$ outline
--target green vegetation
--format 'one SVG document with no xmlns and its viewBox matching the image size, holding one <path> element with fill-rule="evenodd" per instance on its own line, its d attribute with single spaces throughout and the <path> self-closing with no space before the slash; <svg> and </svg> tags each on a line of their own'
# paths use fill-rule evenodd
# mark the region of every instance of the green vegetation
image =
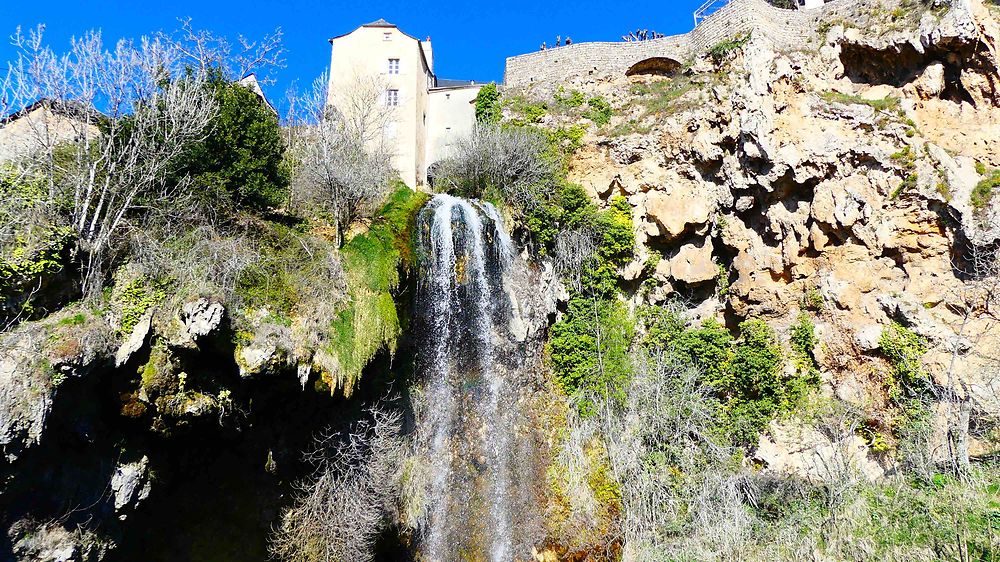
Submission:
<svg viewBox="0 0 1000 562">
<path fill-rule="evenodd" d="M 928 375 L 922 366 L 922 357 L 927 351 L 927 343 L 919 336 L 907 328 L 895 322 L 885 328 L 879 342 L 879 349 L 892 367 L 895 383 L 908 388 L 913 388 L 928 380 Z"/>
<path fill-rule="evenodd" d="M 807 309 L 815 311 L 821 310 L 825 303 L 825 299 L 818 288 L 810 288 L 803 297 L 803 304 Z"/>
<path fill-rule="evenodd" d="M 496 83 L 490 83 L 483 86 L 478 93 L 475 102 L 475 113 L 477 122 L 484 124 L 494 124 L 499 123 L 502 117 L 502 108 L 500 92 L 497 87 Z"/>
<path fill-rule="evenodd" d="M 597 234 L 598 244 L 596 253 L 583 267 L 581 290 L 574 293 L 563 317 L 552 329 L 548 350 L 556 380 L 565 392 L 575 398 L 581 411 L 586 414 L 593 414 L 593 398 L 621 400 L 630 373 L 629 350 L 634 332 L 634 324 L 625 306 L 618 298 L 618 269 L 633 258 L 635 241 L 630 205 L 621 197 L 614 198 L 609 209 L 598 211 L 581 187 L 567 183 L 558 199 L 547 210 L 567 229 L 593 229 Z"/>
<path fill-rule="evenodd" d="M 110 295 L 111 308 L 119 314 L 119 332 L 125 335 L 129 334 L 148 310 L 164 301 L 167 295 L 167 290 L 170 285 L 169 281 L 150 278 L 144 275 L 135 276 L 130 278 L 128 270 L 122 269 L 116 276 L 117 281 Z"/>
<path fill-rule="evenodd" d="M 916 170 L 916 154 L 909 145 L 890 155 L 890 159 L 902 168 L 906 175 L 900 185 L 891 195 L 891 199 L 896 199 L 901 195 L 916 188 L 919 179 Z"/>
<path fill-rule="evenodd" d="M 516 126 L 521 126 L 539 123 L 544 115 L 545 116 L 548 110 L 547 106 L 541 102 L 532 102 L 521 96 L 506 98 L 504 103 L 511 111 L 514 116 L 509 124 Z"/>
<path fill-rule="evenodd" d="M 623 303 L 613 300 L 577 296 L 571 300 L 563 319 L 553 326 L 549 344 L 549 352 L 555 379 L 564 391 L 575 398 L 582 415 L 593 415 L 596 407 L 592 400 L 611 399 L 620 401 L 631 372 L 628 351 L 634 331 L 634 326 Z"/>
<path fill-rule="evenodd" d="M 280 206 L 287 200 L 290 172 L 284 158 L 285 147 L 276 112 L 247 87 L 229 82 L 218 75 L 210 82 L 219 109 L 211 124 L 208 136 L 203 140 L 190 146 L 178 160 L 171 181 L 177 182 L 191 175 L 205 206 L 217 207 L 221 202 L 227 202 L 235 207 L 261 211 Z"/>
<path fill-rule="evenodd" d="M 675 109 L 675 101 L 682 97 L 694 88 L 694 84 L 690 78 L 681 72 L 668 80 L 654 80 L 632 84 L 630 88 L 630 94 L 638 98 L 638 102 L 644 107 L 644 114 L 657 115 L 668 114 Z"/>
<path fill-rule="evenodd" d="M 891 96 L 879 99 L 869 100 L 858 95 L 846 94 L 832 91 L 828 91 L 820 94 L 825 101 L 832 103 L 863 105 L 871 107 L 877 111 L 898 111 L 900 103 L 900 99 Z"/>
<path fill-rule="evenodd" d="M 717 64 L 722 62 L 728 58 L 732 54 L 742 49 L 748 43 L 751 38 L 751 34 L 747 33 L 736 37 L 721 41 L 712 46 L 708 52 L 710 56 Z"/>
<path fill-rule="evenodd" d="M 400 329 L 400 322 L 393 295 L 399 285 L 399 267 L 409 268 L 413 266 L 413 230 L 416 214 L 427 200 L 427 195 L 414 191 L 400 184 L 377 215 L 368 231 L 349 240 L 342 249 L 343 266 L 347 281 L 350 299 L 346 308 L 339 312 L 332 324 L 333 335 L 327 348 L 328 352 L 339 360 L 340 372 L 323 374 L 331 389 L 343 388 L 345 396 L 350 394 L 363 369 L 379 350 L 385 348 L 394 354 Z"/>
<path fill-rule="evenodd" d="M 834 27 L 838 25 L 846 29 L 857 27 L 851 22 L 846 20 L 842 19 L 827 19 L 820 22 L 817 27 L 817 32 L 822 36 L 824 43 L 830 31 Z"/>
<path fill-rule="evenodd" d="M 584 103 L 586 98 L 583 93 L 577 90 L 571 90 L 568 94 L 563 86 L 559 86 L 553 97 L 558 105 L 570 108 L 580 108 Z"/>
<path fill-rule="evenodd" d="M 37 289 L 47 278 L 64 270 L 69 260 L 69 253 L 75 242 L 75 231 L 61 222 L 49 200 L 45 181 L 29 177 L 22 177 L 11 168 L 3 167 L 0 171 L 0 256 L 0 323 L 9 314 L 31 317 L 34 313 L 35 300 L 30 293 L 31 288 Z M 15 310 L 7 309 L 11 304 Z"/>
<path fill-rule="evenodd" d="M 587 100 L 588 109 L 583 116 L 589 119 L 599 126 L 604 126 L 610 122 L 613 112 L 610 104 L 607 100 L 600 96 L 594 96 Z"/>
<path fill-rule="evenodd" d="M 734 339 L 727 329 L 714 320 L 709 320 L 697 327 L 688 328 L 677 313 L 667 308 L 642 309 L 639 314 L 646 335 L 642 343 L 648 349 L 661 350 L 676 360 L 695 367 L 701 375 L 701 382 L 712 388 L 722 406 L 720 423 L 724 433 L 733 444 L 747 447 L 755 445 L 760 434 L 775 417 L 792 411 L 807 392 L 819 383 L 812 352 L 816 340 L 811 320 L 800 318 L 792 330 L 793 358 L 799 368 L 794 376 L 784 374 L 784 354 L 773 330 L 763 320 L 748 320 L 740 324 L 740 339 Z"/>
<path fill-rule="evenodd" d="M 801 313 L 791 328 L 790 340 L 793 361 L 800 376 L 804 376 L 814 380 L 818 380 L 818 366 L 815 359 L 814 350 L 819 342 L 815 332 L 815 325 L 809 315 L 805 313 Z"/>
<path fill-rule="evenodd" d="M 1000 189 L 1000 169 L 988 170 L 981 163 L 977 162 L 977 171 L 985 177 L 977 183 L 972 192 L 970 198 L 971 205 L 975 211 L 981 211 L 987 208 L 991 202 L 997 189 Z"/>
</svg>

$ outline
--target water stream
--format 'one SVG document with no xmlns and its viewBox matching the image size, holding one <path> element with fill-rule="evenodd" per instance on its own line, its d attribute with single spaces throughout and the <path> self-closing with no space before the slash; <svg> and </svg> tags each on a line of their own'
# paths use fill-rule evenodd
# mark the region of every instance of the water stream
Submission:
<svg viewBox="0 0 1000 562">
<path fill-rule="evenodd" d="M 423 262 L 417 302 L 421 344 L 418 363 L 426 388 L 426 411 L 417 422 L 425 439 L 430 468 L 427 503 L 428 511 L 422 549 L 425 561 L 441 562 L 455 560 L 485 560 L 507 562 L 516 558 L 516 507 L 513 502 L 512 471 L 516 469 L 512 448 L 515 414 L 500 345 L 510 339 L 509 326 L 511 303 L 503 284 L 515 250 L 499 214 L 492 205 L 439 194 L 422 210 L 419 221 Z"/>
</svg>

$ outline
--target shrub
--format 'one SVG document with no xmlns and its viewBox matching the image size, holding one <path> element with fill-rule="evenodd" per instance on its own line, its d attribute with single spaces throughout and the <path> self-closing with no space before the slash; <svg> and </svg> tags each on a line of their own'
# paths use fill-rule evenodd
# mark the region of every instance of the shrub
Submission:
<svg viewBox="0 0 1000 562">
<path fill-rule="evenodd" d="M 483 124 L 495 124 L 499 123 L 502 117 L 502 109 L 499 90 L 496 83 L 490 83 L 483 86 L 479 91 L 475 100 L 475 113 L 477 122 Z"/>
<path fill-rule="evenodd" d="M 531 102 L 521 96 L 508 99 L 508 105 L 515 116 L 511 122 L 514 126 L 521 126 L 540 122 L 542 117 L 547 113 L 547 106 L 541 102 Z"/>
<path fill-rule="evenodd" d="M 572 90 L 567 94 L 563 86 L 559 86 L 553 97 L 559 105 L 571 108 L 577 108 L 582 106 L 586 99 L 583 93 L 577 90 Z"/>
<path fill-rule="evenodd" d="M 70 261 L 70 253 L 76 242 L 75 230 L 64 223 L 49 199 L 45 182 L 31 177 L 23 177 L 11 168 L 0 168 L 0 325 L 10 316 L 30 317 L 36 312 L 35 307 L 40 300 L 36 291 L 49 283 L 54 276 L 64 270 Z"/>
<path fill-rule="evenodd" d="M 562 320 L 553 325 L 548 350 L 556 380 L 565 393 L 575 398 L 582 414 L 591 415 L 596 411 L 593 399 L 621 400 L 631 372 L 628 351 L 634 331 L 634 326 L 623 303 L 617 300 L 604 300 L 578 295 L 570 301 Z"/>
<path fill-rule="evenodd" d="M 751 39 L 751 34 L 749 33 L 734 38 L 721 41 L 710 48 L 708 53 L 715 62 L 719 63 L 727 58 L 733 53 L 741 49 Z"/>
<path fill-rule="evenodd" d="M 592 228 L 596 233 L 597 245 L 593 258 L 583 268 L 579 290 L 575 292 L 562 319 L 553 327 L 548 348 L 556 380 L 566 393 L 577 398 L 581 413 L 590 414 L 595 410 L 592 398 L 621 400 L 631 371 L 628 354 L 635 328 L 628 310 L 618 298 L 617 269 L 633 258 L 635 242 L 630 204 L 621 197 L 613 199 L 610 208 L 599 213 L 581 186 L 565 184 L 556 204 L 550 207 L 549 214 L 557 216 L 561 226 L 570 229 Z"/>
<path fill-rule="evenodd" d="M 909 329 L 894 321 L 890 326 L 884 329 L 879 342 L 879 348 L 893 369 L 894 380 L 898 383 L 911 388 L 923 381 L 927 380 L 928 376 L 922 365 L 922 357 L 927 351 L 927 344 L 925 340 Z"/>
<path fill-rule="evenodd" d="M 612 109 L 610 104 L 604 97 L 596 96 L 591 98 L 587 101 L 588 109 L 583 116 L 589 119 L 599 126 L 604 126 L 610 122 L 612 114 Z"/>
<path fill-rule="evenodd" d="M 669 309 L 640 309 L 639 317 L 643 322 L 646 334 L 642 344 L 649 350 L 658 350 L 682 365 L 689 365 L 698 371 L 701 382 L 711 388 L 723 406 L 720 421 L 733 444 L 744 446 L 755 446 L 759 434 L 775 416 L 791 411 L 805 393 L 817 383 L 815 373 L 805 361 L 805 368 L 792 377 L 784 374 L 784 357 L 774 331 L 762 320 L 747 320 L 740 325 L 741 337 L 736 341 L 726 328 L 711 318 L 695 328 L 686 328 L 678 313 Z M 793 351 L 812 357 L 801 350 L 815 341 L 810 324 L 800 322 L 797 329 L 793 330 Z"/>
<path fill-rule="evenodd" d="M 971 204 L 974 210 L 980 211 L 986 208 L 992 200 L 995 190 L 1000 187 L 1000 169 L 996 169 L 987 174 L 985 170 L 980 174 L 988 176 L 977 183 L 972 192 L 970 198 Z"/>
<path fill-rule="evenodd" d="M 141 275 L 129 278 L 127 270 L 121 269 L 116 276 L 116 283 L 111 292 L 110 305 L 119 317 L 119 331 L 124 335 L 128 335 L 146 312 L 152 307 L 162 302 L 167 297 L 167 290 L 170 284 L 167 280 L 156 279 Z"/>
<path fill-rule="evenodd" d="M 798 374 L 812 378 L 818 377 L 818 366 L 815 359 L 814 350 L 819 341 L 815 333 L 815 326 L 808 314 L 801 313 L 791 328 L 790 342 Z"/>
<path fill-rule="evenodd" d="M 226 81 L 217 74 L 207 85 L 213 90 L 218 109 L 205 139 L 189 147 L 178 160 L 172 180 L 175 184 L 190 176 L 201 194 L 204 205 L 217 206 L 220 199 L 231 202 L 238 208 L 262 211 L 282 205 L 287 199 L 290 177 L 290 173 L 284 159 L 285 147 L 276 112 L 247 87 Z"/>
</svg>

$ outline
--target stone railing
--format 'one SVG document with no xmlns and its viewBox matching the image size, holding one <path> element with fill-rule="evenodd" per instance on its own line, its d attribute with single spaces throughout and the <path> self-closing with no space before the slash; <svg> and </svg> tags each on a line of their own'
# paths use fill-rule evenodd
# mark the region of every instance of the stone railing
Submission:
<svg viewBox="0 0 1000 562">
<path fill-rule="evenodd" d="M 522 87 L 537 83 L 548 83 L 564 81 L 575 77 L 623 75 L 635 64 L 649 58 L 662 57 L 682 63 L 723 41 L 748 32 L 760 33 L 769 38 L 776 48 L 793 50 L 804 48 L 816 39 L 819 22 L 825 19 L 855 20 L 858 13 L 857 7 L 877 0 L 835 0 L 820 8 L 805 11 L 776 8 L 763 0 L 730 0 L 689 33 L 652 40 L 631 42 L 600 42 L 578 43 L 507 58 L 504 83 L 509 87 Z"/>
</svg>

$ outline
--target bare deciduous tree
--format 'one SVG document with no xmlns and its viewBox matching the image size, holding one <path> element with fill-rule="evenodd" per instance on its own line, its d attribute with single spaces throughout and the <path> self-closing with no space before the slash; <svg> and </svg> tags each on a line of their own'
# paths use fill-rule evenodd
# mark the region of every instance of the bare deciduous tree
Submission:
<svg viewBox="0 0 1000 562">
<path fill-rule="evenodd" d="M 400 436 L 402 419 L 399 412 L 376 408 L 370 410 L 370 421 L 359 422 L 346 434 L 328 434 L 317 439 L 315 450 L 306 457 L 317 467 L 314 475 L 302 484 L 294 505 L 283 513 L 282 524 L 272 537 L 271 552 L 276 558 L 292 562 L 360 562 L 372 559 L 373 545 L 389 514 L 394 512 L 399 493 L 398 487 L 400 467 L 405 455 L 405 446 Z"/>
<path fill-rule="evenodd" d="M 953 327 L 954 336 L 945 342 L 950 355 L 942 398 L 947 408 L 948 426 L 947 441 L 949 457 L 954 473 L 961 476 L 969 474 L 969 435 L 973 406 L 973 388 L 969 381 L 960 379 L 958 373 L 960 362 L 968 359 L 967 355 L 972 351 L 982 349 L 981 340 L 994 331 L 1000 320 L 1000 252 L 997 248 L 969 242 L 964 258 L 955 262 L 952 267 L 961 276 L 962 284 L 953 292 L 949 308 L 959 319 Z M 983 389 L 997 397 L 996 389 L 985 372 Z M 983 356 L 976 359 L 985 365 L 1000 358 Z"/>
<path fill-rule="evenodd" d="M 582 290 L 581 279 L 584 265 L 594 256 L 597 248 L 597 235 L 592 228 L 558 231 L 555 240 L 555 250 L 554 255 L 556 268 L 573 286 L 578 291 Z"/>
<path fill-rule="evenodd" d="M 554 161 L 546 156 L 547 142 L 539 133 L 525 128 L 505 128 L 495 125 L 478 124 L 470 135 L 460 138 L 456 143 L 451 157 L 441 164 L 434 183 L 442 183 L 476 198 L 491 189 L 497 190 L 507 203 L 516 209 L 521 210 L 537 203 L 547 190 L 546 182 L 554 175 Z"/>
<path fill-rule="evenodd" d="M 181 18 L 180 29 L 173 34 L 160 33 L 157 37 L 165 43 L 174 45 L 182 54 L 188 63 L 194 65 L 202 74 L 212 71 L 222 71 L 227 79 L 235 81 L 255 72 L 266 72 L 258 79 L 262 83 L 274 83 L 270 74 L 274 69 L 282 67 L 284 63 L 283 31 L 277 27 L 273 33 L 258 40 L 251 40 L 242 35 L 237 36 L 238 48 L 235 49 L 225 37 L 215 35 L 209 31 L 193 28 L 192 18 Z"/>
<path fill-rule="evenodd" d="M 343 240 L 343 234 L 353 222 L 370 215 L 383 203 L 391 188 L 391 181 L 395 174 L 386 131 L 395 113 L 385 100 L 385 83 L 377 77 L 359 76 L 349 86 L 330 92 L 327 78 L 323 76 L 315 81 L 310 91 L 303 95 L 290 94 L 290 108 L 288 117 L 289 145 L 297 164 L 292 183 L 293 204 L 331 214 L 336 224 L 339 245 Z"/>
<path fill-rule="evenodd" d="M 105 48 L 100 32 L 90 32 L 72 42 L 69 54 L 62 56 L 43 45 L 41 27 L 26 35 L 16 34 L 15 45 L 21 50 L 18 60 L 10 66 L 11 79 L 8 94 L 16 105 L 26 105 L 37 100 L 47 100 L 58 113 L 73 115 L 61 125 L 75 128 L 77 142 L 66 147 L 49 134 L 51 121 L 34 128 L 38 147 L 32 164 L 50 179 L 50 198 L 68 201 L 70 223 L 78 234 L 85 257 L 83 286 L 85 296 L 97 295 L 103 282 L 103 265 L 136 211 L 144 207 L 169 205 L 186 194 L 187 184 L 169 186 L 163 181 L 173 160 L 191 143 L 202 138 L 217 108 L 203 74 L 185 72 L 181 50 L 158 38 L 143 38 L 138 42 L 121 40 L 110 50 Z"/>
<path fill-rule="evenodd" d="M 435 182 L 444 182 L 472 196 L 481 196 L 487 189 L 496 189 L 508 204 L 517 209 L 523 209 L 535 204 L 545 187 L 544 183 L 553 176 L 555 164 L 551 158 L 546 158 L 547 143 L 539 133 L 525 128 L 506 128 L 495 125 L 478 124 L 469 136 L 460 138 L 453 148 L 453 156 L 442 163 Z"/>
</svg>

